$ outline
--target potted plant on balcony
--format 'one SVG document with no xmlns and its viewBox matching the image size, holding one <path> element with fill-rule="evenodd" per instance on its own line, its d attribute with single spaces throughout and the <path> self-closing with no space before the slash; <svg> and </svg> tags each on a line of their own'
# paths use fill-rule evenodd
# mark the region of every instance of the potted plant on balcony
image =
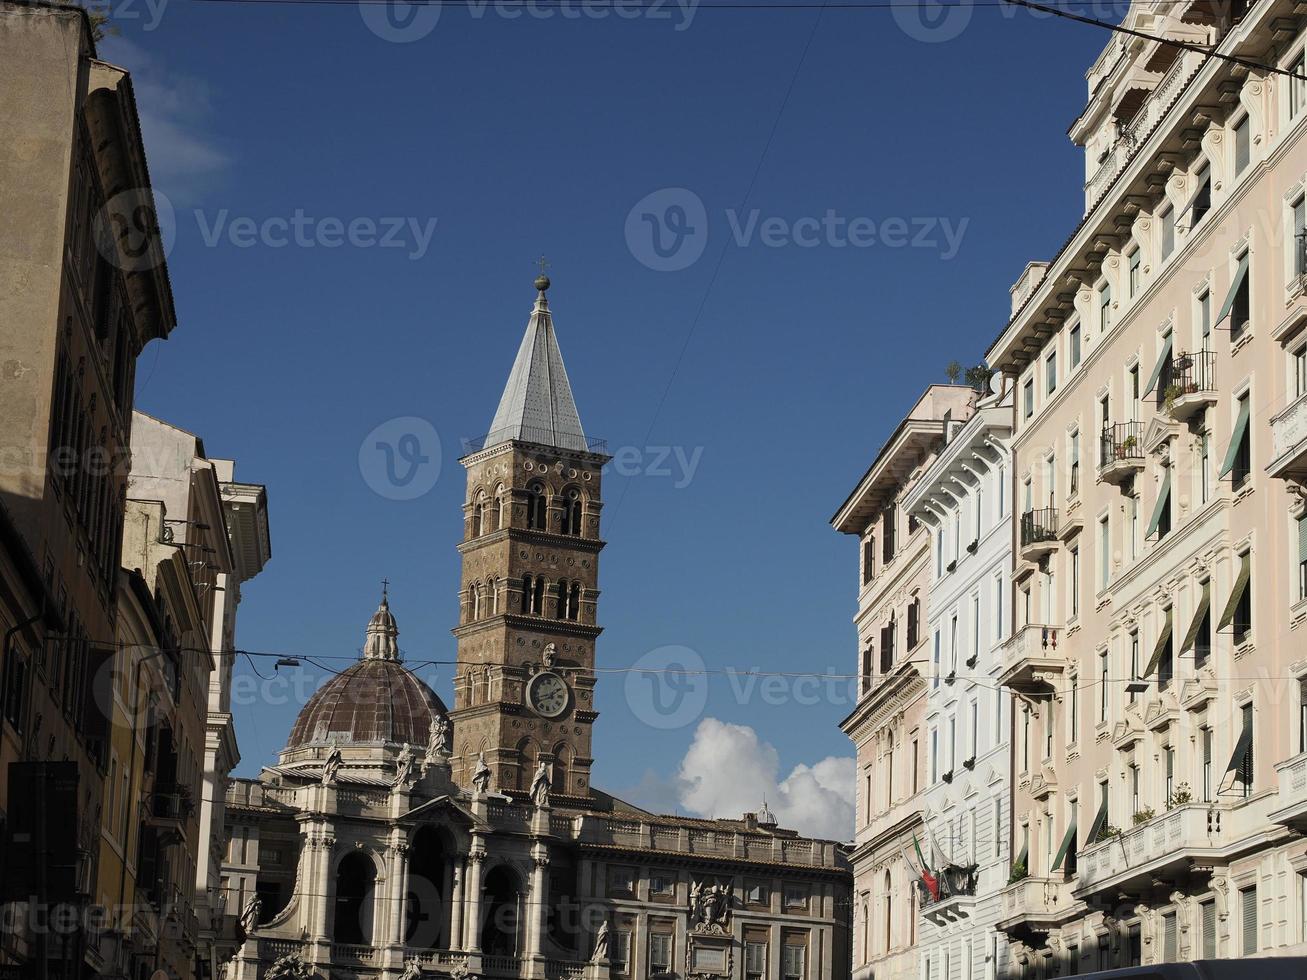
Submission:
<svg viewBox="0 0 1307 980">
<path fill-rule="evenodd" d="M 1166 807 L 1168 811 L 1187 804 L 1193 802 L 1193 796 L 1190 788 L 1187 782 L 1179 782 L 1172 793 L 1168 798 L 1166 802 Z"/>
<path fill-rule="evenodd" d="M 1145 823 L 1150 820 L 1155 816 L 1155 811 L 1150 807 L 1145 807 L 1138 811 L 1133 816 L 1133 822 L 1136 826 Z"/>
<path fill-rule="evenodd" d="M 1134 450 L 1138 443 L 1137 437 L 1131 433 L 1121 442 L 1121 456 L 1129 456 Z"/>
<path fill-rule="evenodd" d="M 1117 828 L 1109 824 L 1104 824 L 1093 843 L 1098 843 L 1116 838 L 1121 835 L 1121 831 Z"/>
<path fill-rule="evenodd" d="M 1014 884 L 1028 877 L 1029 873 L 1025 861 L 1018 861 L 1012 865 L 1008 885 Z"/>
<path fill-rule="evenodd" d="M 1168 414 L 1173 413 L 1175 404 L 1178 398 L 1186 393 L 1180 384 L 1172 383 L 1167 385 L 1164 391 L 1164 400 L 1165 408 Z"/>
</svg>

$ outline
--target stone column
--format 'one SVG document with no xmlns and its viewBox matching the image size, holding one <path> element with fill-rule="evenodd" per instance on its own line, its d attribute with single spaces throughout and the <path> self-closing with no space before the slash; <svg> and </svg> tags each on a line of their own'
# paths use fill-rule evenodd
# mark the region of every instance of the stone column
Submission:
<svg viewBox="0 0 1307 980">
<path fill-rule="evenodd" d="M 545 911 L 548 900 L 548 886 L 547 871 L 550 860 L 548 846 L 543 840 L 537 840 L 532 847 L 533 866 L 530 885 L 528 927 L 526 941 L 526 952 L 529 957 L 528 976 L 543 978 L 545 973 L 545 930 L 546 920 Z"/>
<path fill-rule="evenodd" d="M 466 948 L 463 927 L 464 903 L 464 882 L 466 858 L 460 855 L 454 863 L 453 872 L 453 882 L 451 904 L 451 917 L 449 942 L 450 948 L 458 950 Z"/>
<path fill-rule="evenodd" d="M 442 871 L 441 894 L 441 906 L 438 912 L 439 917 L 438 930 L 438 945 L 443 949 L 451 948 L 451 930 L 453 885 L 454 873 L 454 859 L 447 859 L 444 863 Z"/>
<path fill-rule="evenodd" d="M 465 937 L 463 947 L 467 952 L 480 953 L 481 887 L 482 865 L 485 858 L 484 843 L 479 837 L 474 837 L 472 848 L 467 857 L 467 880 L 465 888 L 464 919 Z"/>
<path fill-rule="evenodd" d="M 317 884 L 313 893 L 313 900 L 316 904 L 313 918 L 314 956 L 315 962 L 328 962 L 330 955 L 330 937 L 328 933 L 328 913 L 334 904 L 335 884 L 331 874 L 331 857 L 337 841 L 327 826 L 317 834 L 315 844 L 317 851 Z"/>
<path fill-rule="evenodd" d="M 389 943 L 402 947 L 404 940 L 405 910 L 408 873 L 407 855 L 409 848 L 407 841 L 396 841 L 391 844 L 390 853 L 391 895 L 389 906 L 389 914 L 391 918 L 389 933 Z"/>
</svg>

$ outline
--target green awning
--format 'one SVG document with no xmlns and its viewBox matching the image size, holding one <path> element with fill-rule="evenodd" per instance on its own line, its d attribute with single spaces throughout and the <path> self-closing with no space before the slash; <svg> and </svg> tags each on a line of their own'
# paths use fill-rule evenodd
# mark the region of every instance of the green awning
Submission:
<svg viewBox="0 0 1307 980">
<path fill-rule="evenodd" d="M 1241 732 L 1230 761 L 1226 771 L 1227 774 L 1241 770 L 1244 766 L 1247 755 L 1251 748 L 1252 740 L 1252 730 L 1245 727 Z"/>
<path fill-rule="evenodd" d="M 1237 608 L 1247 589 L 1250 578 L 1250 553 L 1246 553 L 1241 556 L 1241 569 L 1217 627 L 1218 631 L 1232 624 Z"/>
<path fill-rule="evenodd" d="M 1239 447 L 1246 436 L 1249 422 L 1250 406 L 1250 399 L 1244 398 L 1241 402 L 1240 411 L 1235 423 L 1230 441 L 1222 465 L 1219 475 L 1222 479 L 1230 474 L 1235 463 Z"/>
<path fill-rule="evenodd" d="M 1211 600 L 1211 585 L 1210 580 L 1203 583 L 1203 592 L 1196 611 L 1179 650 L 1180 654 L 1194 647 L 1203 619 L 1210 610 Z"/>
<path fill-rule="evenodd" d="M 1146 537 L 1152 538 L 1158 532 L 1160 523 L 1170 504 L 1171 478 L 1171 469 L 1168 465 L 1165 469 L 1164 477 L 1147 530 Z"/>
<path fill-rule="evenodd" d="M 1022 848 L 1014 862 L 1013 867 L 1022 866 L 1027 868 L 1029 845 L 1027 842 Z"/>
<path fill-rule="evenodd" d="M 1108 815 L 1108 799 L 1105 797 L 1101 802 L 1089 832 L 1086 838 L 1087 845 L 1091 845 L 1095 842 L 1105 826 L 1107 825 Z"/>
<path fill-rule="evenodd" d="M 1055 871 L 1060 869 L 1067 855 L 1075 846 L 1077 827 L 1077 823 L 1074 817 L 1062 841 L 1053 864 L 1051 870 Z"/>
<path fill-rule="evenodd" d="M 1170 361 L 1173 348 L 1173 335 L 1168 333 L 1165 339 L 1164 345 L 1149 379 L 1147 386 L 1142 393 L 1146 396 L 1154 391 L 1159 381 L 1160 376 L 1168 362 Z"/>
<path fill-rule="evenodd" d="M 1173 609 L 1167 608 L 1165 621 L 1152 655 L 1146 667 L 1142 673 L 1141 678 L 1148 678 L 1157 668 L 1167 645 L 1171 641 L 1173 630 Z"/>
<path fill-rule="evenodd" d="M 1244 283 L 1247 276 L 1249 263 L 1249 255 L 1246 251 L 1240 259 L 1230 288 L 1226 296 L 1219 313 L 1213 324 L 1218 324 L 1230 315 L 1236 295 Z"/>
</svg>

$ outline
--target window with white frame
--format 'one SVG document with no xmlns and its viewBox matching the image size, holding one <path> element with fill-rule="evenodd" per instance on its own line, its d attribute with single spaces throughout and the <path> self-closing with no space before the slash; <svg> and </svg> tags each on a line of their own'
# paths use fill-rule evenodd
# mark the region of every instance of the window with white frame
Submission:
<svg viewBox="0 0 1307 980">
<path fill-rule="evenodd" d="M 1234 154 L 1234 172 L 1236 177 L 1240 175 L 1248 168 L 1251 157 L 1251 128 L 1249 115 L 1244 114 L 1234 125 L 1233 132 Z"/>
<path fill-rule="evenodd" d="M 1057 370 L 1057 353 L 1054 348 L 1049 354 L 1045 361 L 1046 395 L 1052 395 L 1056 390 L 1058 381 Z"/>
<path fill-rule="evenodd" d="M 1099 329 L 1100 333 L 1104 333 L 1111 327 L 1111 288 L 1110 283 L 1104 282 L 1098 288 Z"/>
<path fill-rule="evenodd" d="M 1301 49 L 1291 60 L 1287 66 L 1291 76 L 1285 79 L 1288 91 L 1288 114 L 1290 120 L 1297 119 L 1307 101 L 1307 82 L 1303 81 L 1303 77 L 1307 72 L 1307 61 Z"/>
<path fill-rule="evenodd" d="M 1288 243 L 1291 260 L 1291 275 L 1296 278 L 1307 274 L 1307 198 L 1301 193 L 1291 205 L 1292 219 L 1292 238 Z"/>
<path fill-rule="evenodd" d="M 1176 213 L 1173 207 L 1167 206 L 1159 213 L 1159 220 L 1161 235 L 1161 259 L 1165 261 L 1174 252 L 1175 244 Z"/>
<path fill-rule="evenodd" d="M 1070 591 L 1069 602 L 1071 619 L 1079 616 L 1080 598 L 1080 550 L 1078 541 L 1069 548 L 1070 580 Z"/>
<path fill-rule="evenodd" d="M 1069 328 L 1068 337 L 1068 356 L 1069 368 L 1073 370 L 1082 362 L 1082 335 L 1080 323 L 1075 323 Z"/>
<path fill-rule="evenodd" d="M 1139 291 L 1141 283 L 1141 253 L 1139 248 L 1133 248 L 1127 256 L 1128 282 L 1128 293 L 1131 298 L 1135 297 Z"/>
</svg>

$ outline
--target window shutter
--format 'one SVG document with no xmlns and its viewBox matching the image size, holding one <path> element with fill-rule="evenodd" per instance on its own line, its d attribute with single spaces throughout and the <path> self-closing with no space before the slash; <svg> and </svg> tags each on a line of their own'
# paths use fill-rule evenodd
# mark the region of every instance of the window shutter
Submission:
<svg viewBox="0 0 1307 980">
<path fill-rule="evenodd" d="M 1211 598 L 1211 585 L 1210 581 L 1204 581 L 1202 595 L 1179 652 L 1182 653 L 1192 648 L 1195 643 L 1204 617 L 1210 608 Z"/>
<path fill-rule="evenodd" d="M 913 647 L 917 638 L 919 605 L 915 600 L 908 606 L 907 640 L 907 644 L 909 648 Z"/>
<path fill-rule="evenodd" d="M 1166 338 L 1161 352 L 1149 379 L 1147 386 L 1142 393 L 1145 397 L 1156 388 L 1166 365 L 1170 362 L 1173 345 L 1173 336 L 1169 333 Z"/>
<path fill-rule="evenodd" d="M 1201 904 L 1201 922 L 1203 959 L 1213 959 L 1217 956 L 1215 903 L 1211 901 Z"/>
<path fill-rule="evenodd" d="M 1220 479 L 1229 476 L 1237 459 L 1240 445 L 1246 437 L 1250 414 L 1250 400 L 1246 397 L 1240 401 L 1240 410 L 1233 428 L 1230 442 L 1219 473 Z"/>
<path fill-rule="evenodd" d="M 1160 522 L 1170 506 L 1171 480 L 1171 470 L 1169 466 L 1165 469 L 1163 482 L 1159 491 L 1155 505 L 1145 537 L 1151 538 L 1158 533 Z"/>
<path fill-rule="evenodd" d="M 1240 891 L 1241 905 L 1241 911 L 1242 951 L 1244 955 L 1250 955 L 1257 952 L 1258 942 L 1257 930 L 1258 926 L 1257 903 L 1257 891 L 1256 886 Z"/>
<path fill-rule="evenodd" d="M 1250 580 L 1250 553 L 1246 553 L 1241 556 L 1241 564 L 1240 571 L 1218 625 L 1218 630 L 1224 629 L 1233 623 L 1237 609 Z"/>
<path fill-rule="evenodd" d="M 1307 514 L 1297 519 L 1298 539 L 1298 558 L 1299 562 L 1307 561 Z"/>
<path fill-rule="evenodd" d="M 1176 914 L 1172 913 L 1164 916 L 1164 947 L 1163 956 L 1164 962 L 1171 963 L 1177 961 L 1177 923 Z"/>
<path fill-rule="evenodd" d="M 1168 607 L 1164 624 L 1153 653 L 1145 669 L 1141 674 L 1141 678 L 1147 678 L 1157 669 L 1166 647 L 1172 636 L 1173 624 L 1173 610 Z"/>
</svg>

